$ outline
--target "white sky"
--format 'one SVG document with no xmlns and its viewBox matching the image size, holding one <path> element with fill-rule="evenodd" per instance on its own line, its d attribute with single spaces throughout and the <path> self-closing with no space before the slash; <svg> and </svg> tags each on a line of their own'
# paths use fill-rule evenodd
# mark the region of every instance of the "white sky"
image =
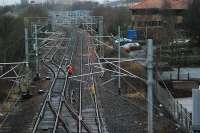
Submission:
<svg viewBox="0 0 200 133">
<path fill-rule="evenodd" d="M 16 4 L 20 3 L 20 0 L 0 0 L 0 5 L 7 5 Z M 90 0 L 93 1 L 97 1 L 102 3 L 104 0 Z M 44 1 L 42 0 L 34 0 L 37 1 Z M 111 1 L 116 1 L 114 0 L 108 0 Z"/>
<path fill-rule="evenodd" d="M 0 5 L 7 5 L 20 3 L 20 0 L 0 0 Z"/>
</svg>

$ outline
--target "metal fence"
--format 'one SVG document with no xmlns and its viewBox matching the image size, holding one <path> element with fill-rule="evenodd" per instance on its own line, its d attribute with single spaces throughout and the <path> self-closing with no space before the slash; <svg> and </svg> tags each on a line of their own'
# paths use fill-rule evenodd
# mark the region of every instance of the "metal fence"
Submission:
<svg viewBox="0 0 200 133">
<path fill-rule="evenodd" d="M 155 95 L 159 102 L 164 105 L 164 106 L 168 111 L 170 114 L 178 124 L 182 127 L 188 132 L 190 132 L 192 125 L 192 119 L 191 114 L 187 111 L 188 110 L 181 105 L 183 104 L 178 103 L 178 101 L 174 99 L 174 98 L 167 87 L 163 81 L 163 85 L 166 87 L 161 87 L 161 86 L 157 81 L 155 89 Z M 159 75 L 158 76 L 159 78 Z"/>
<path fill-rule="evenodd" d="M 194 72 L 186 72 L 177 74 L 179 73 L 175 71 L 167 72 L 163 72 L 161 75 L 162 79 L 165 80 L 199 80 L 200 77 L 199 72 L 198 70 Z"/>
<path fill-rule="evenodd" d="M 164 73 L 166 74 L 162 75 L 162 79 L 165 80 L 190 80 L 194 79 L 194 77 L 193 79 L 191 75 L 188 71 L 188 73 L 180 74 L 178 76 L 178 73 L 168 72 L 170 73 Z"/>
<path fill-rule="evenodd" d="M 183 128 L 187 130 L 187 132 L 189 132 L 191 128 L 192 124 L 192 119 L 191 114 L 187 111 L 188 110 L 181 105 L 183 104 L 179 104 L 178 101 L 173 100 L 175 99 L 170 99 L 171 101 L 170 100 L 170 105 L 168 109 L 170 113 L 174 118 Z"/>
</svg>

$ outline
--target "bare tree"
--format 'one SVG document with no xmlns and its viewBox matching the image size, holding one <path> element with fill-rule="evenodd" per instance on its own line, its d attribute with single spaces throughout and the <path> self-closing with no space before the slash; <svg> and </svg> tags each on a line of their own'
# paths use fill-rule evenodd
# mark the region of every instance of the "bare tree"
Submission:
<svg viewBox="0 0 200 133">
<path fill-rule="evenodd" d="M 185 21 L 187 26 L 190 31 L 192 38 L 197 41 L 198 45 L 200 42 L 200 1 L 198 0 L 192 0 L 194 1 L 190 4 L 189 9 L 185 18 Z"/>
<path fill-rule="evenodd" d="M 108 34 L 112 34 L 116 35 L 117 33 L 117 27 L 120 26 L 122 30 L 123 33 L 126 34 L 128 27 L 131 23 L 131 13 L 127 8 L 119 7 L 118 8 L 106 7 L 99 6 L 99 7 L 94 9 L 92 13 L 93 15 L 98 16 L 103 16 L 104 18 L 104 31 Z"/>
</svg>

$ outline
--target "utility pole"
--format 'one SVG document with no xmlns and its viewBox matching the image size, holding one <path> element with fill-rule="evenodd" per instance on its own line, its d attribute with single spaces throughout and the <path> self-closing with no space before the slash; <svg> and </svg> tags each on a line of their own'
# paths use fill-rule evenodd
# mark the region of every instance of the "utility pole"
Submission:
<svg viewBox="0 0 200 133">
<path fill-rule="evenodd" d="M 37 30 L 37 24 L 34 24 L 34 29 L 35 33 L 34 31 L 35 35 L 35 48 L 36 62 L 36 80 L 38 80 L 40 76 L 39 75 L 39 53 L 38 49 L 39 51 L 38 46 L 38 40 L 37 33 L 38 35 Z"/>
<path fill-rule="evenodd" d="M 121 65 L 120 61 L 121 55 L 120 42 L 120 34 L 121 30 L 120 32 L 120 26 L 118 26 L 118 37 L 119 41 L 118 48 L 118 94 L 121 95 L 121 79 L 120 78 L 121 74 L 121 70 L 120 69 Z"/>
<path fill-rule="evenodd" d="M 98 19 L 98 32 L 100 33 L 98 33 L 100 37 L 100 39 L 98 38 L 100 40 L 100 57 L 104 57 L 104 47 L 105 46 L 101 45 L 101 42 L 103 42 L 103 18 L 101 15 Z"/>
<path fill-rule="evenodd" d="M 80 86 L 79 91 L 79 113 L 78 128 L 78 133 L 82 133 L 82 127 L 81 123 L 82 119 L 82 86 L 83 76 L 81 76 Z M 80 61 L 81 75 L 83 72 L 83 37 L 84 37 L 82 33 L 81 42 L 81 63 Z"/>
<path fill-rule="evenodd" d="M 145 27 L 145 40 L 147 40 L 148 36 L 148 24 L 146 24 Z"/>
<path fill-rule="evenodd" d="M 153 85 L 154 81 L 153 76 L 153 41 L 152 39 L 148 39 L 147 42 L 147 48 L 148 46 L 147 53 L 147 75 L 148 73 L 147 85 L 148 89 L 147 87 L 148 107 L 148 133 L 152 133 L 154 132 L 153 127 L 154 126 L 153 121 L 153 105 L 154 101 L 153 96 Z"/>
<path fill-rule="evenodd" d="M 28 24 L 27 19 L 25 19 L 24 21 L 25 29 L 24 27 L 25 37 L 25 55 L 26 59 L 25 57 L 26 61 L 26 67 L 28 71 L 29 68 L 29 50 L 28 37 L 28 33 L 27 22 Z"/>
<path fill-rule="evenodd" d="M 199 133 L 200 131 L 200 112 L 199 114 L 200 110 L 200 101 L 199 103 L 200 99 L 200 85 L 198 89 L 193 89 L 192 92 L 192 100 L 193 104 L 192 117 L 192 127 L 193 133 Z"/>
</svg>

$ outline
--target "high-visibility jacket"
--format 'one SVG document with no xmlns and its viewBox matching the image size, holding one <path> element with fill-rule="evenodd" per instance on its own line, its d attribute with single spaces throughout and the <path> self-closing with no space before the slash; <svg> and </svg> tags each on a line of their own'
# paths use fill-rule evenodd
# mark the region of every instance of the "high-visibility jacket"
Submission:
<svg viewBox="0 0 200 133">
<path fill-rule="evenodd" d="M 68 65 L 67 68 L 68 75 L 71 76 L 72 75 L 74 71 L 73 72 L 73 67 L 70 65 Z"/>
</svg>

